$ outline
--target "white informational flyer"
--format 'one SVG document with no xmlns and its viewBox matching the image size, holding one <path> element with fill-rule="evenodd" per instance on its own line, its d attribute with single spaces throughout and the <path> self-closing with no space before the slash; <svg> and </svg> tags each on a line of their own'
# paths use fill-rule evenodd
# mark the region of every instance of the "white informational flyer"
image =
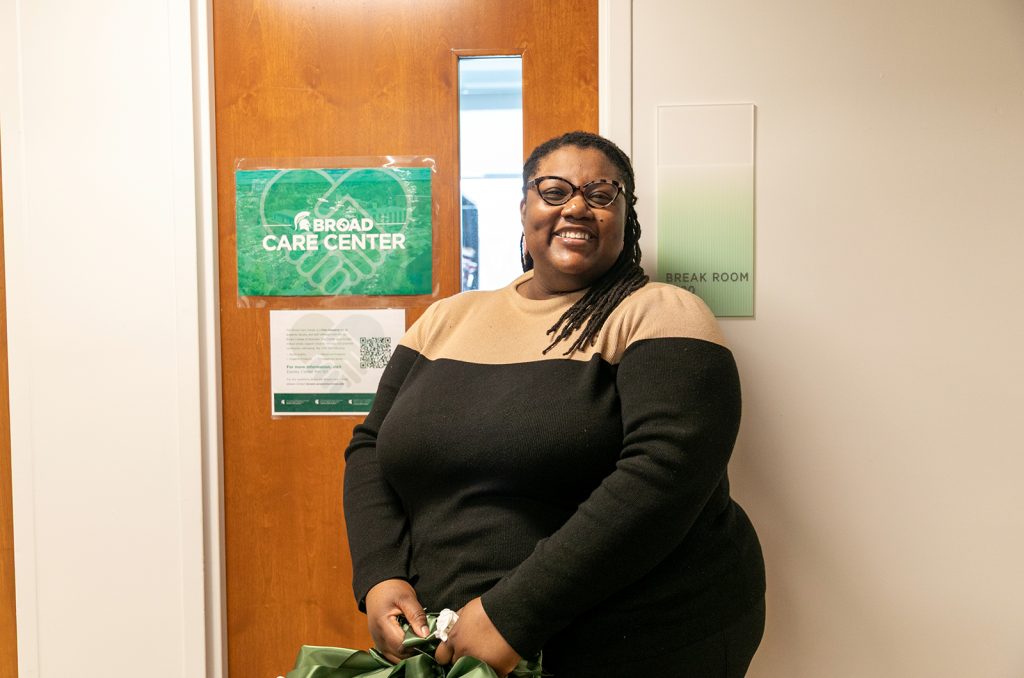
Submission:
<svg viewBox="0 0 1024 678">
<path fill-rule="evenodd" d="M 358 415 L 367 414 L 372 404 L 384 369 L 405 330 L 405 311 L 401 309 L 368 309 L 364 310 L 270 310 L 272 415 Z"/>
</svg>

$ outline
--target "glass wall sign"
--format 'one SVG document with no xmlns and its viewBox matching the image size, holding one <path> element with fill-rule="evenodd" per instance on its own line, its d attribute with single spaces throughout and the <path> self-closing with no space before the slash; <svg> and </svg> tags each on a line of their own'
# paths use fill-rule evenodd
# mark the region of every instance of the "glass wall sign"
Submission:
<svg viewBox="0 0 1024 678">
<path fill-rule="evenodd" d="M 753 316 L 754 309 L 754 106 L 750 104 L 658 106 L 657 148 L 657 280 L 680 286 L 700 296 L 717 316 Z"/>
</svg>

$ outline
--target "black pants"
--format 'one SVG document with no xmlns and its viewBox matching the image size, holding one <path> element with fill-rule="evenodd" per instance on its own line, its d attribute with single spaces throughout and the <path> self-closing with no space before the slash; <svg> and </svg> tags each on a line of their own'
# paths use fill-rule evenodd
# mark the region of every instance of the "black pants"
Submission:
<svg viewBox="0 0 1024 678">
<path fill-rule="evenodd" d="M 743 678 L 763 636 L 765 621 L 765 605 L 763 600 L 749 612 L 728 627 L 707 638 L 680 649 L 675 665 L 681 667 L 677 678 Z"/>
<path fill-rule="evenodd" d="M 746 613 L 726 627 L 703 639 L 680 646 L 668 639 L 659 649 L 649 647 L 634 654 L 630 652 L 615 653 L 615 659 L 610 661 L 604 652 L 600 661 L 579 648 L 566 656 L 552 655 L 545 654 L 544 669 L 555 678 L 743 678 L 763 636 L 765 621 L 765 605 L 763 598 Z"/>
</svg>

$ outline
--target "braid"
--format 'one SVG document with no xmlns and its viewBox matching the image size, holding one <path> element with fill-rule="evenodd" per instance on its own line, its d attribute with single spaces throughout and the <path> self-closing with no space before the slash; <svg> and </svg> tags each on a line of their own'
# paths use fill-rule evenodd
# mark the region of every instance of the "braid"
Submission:
<svg viewBox="0 0 1024 678">
<path fill-rule="evenodd" d="M 545 354 L 582 327 L 582 331 L 563 356 L 596 344 L 597 336 L 610 314 L 626 297 L 646 285 L 649 279 L 640 266 L 642 254 L 639 245 L 640 225 L 635 209 L 634 176 L 629 157 L 612 142 L 598 135 L 585 132 L 571 132 L 541 144 L 531 154 L 524 166 L 524 185 L 536 171 L 541 160 L 552 152 L 564 146 L 598 149 L 620 170 L 625 187 L 624 196 L 627 201 L 627 212 L 622 251 L 611 268 L 589 288 L 587 292 L 570 307 L 546 333 L 554 337 Z M 524 272 L 533 269 L 533 259 L 520 242 L 520 256 Z"/>
</svg>

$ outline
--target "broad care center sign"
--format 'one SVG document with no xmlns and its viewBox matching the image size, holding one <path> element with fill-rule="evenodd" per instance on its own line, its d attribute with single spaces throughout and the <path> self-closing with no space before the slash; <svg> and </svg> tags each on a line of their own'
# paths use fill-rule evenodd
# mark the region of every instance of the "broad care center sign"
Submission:
<svg viewBox="0 0 1024 678">
<path fill-rule="evenodd" d="M 236 220 L 239 296 L 411 295 L 431 293 L 432 236 L 431 167 L 393 167 L 330 168 L 326 169 L 236 169 Z"/>
</svg>

